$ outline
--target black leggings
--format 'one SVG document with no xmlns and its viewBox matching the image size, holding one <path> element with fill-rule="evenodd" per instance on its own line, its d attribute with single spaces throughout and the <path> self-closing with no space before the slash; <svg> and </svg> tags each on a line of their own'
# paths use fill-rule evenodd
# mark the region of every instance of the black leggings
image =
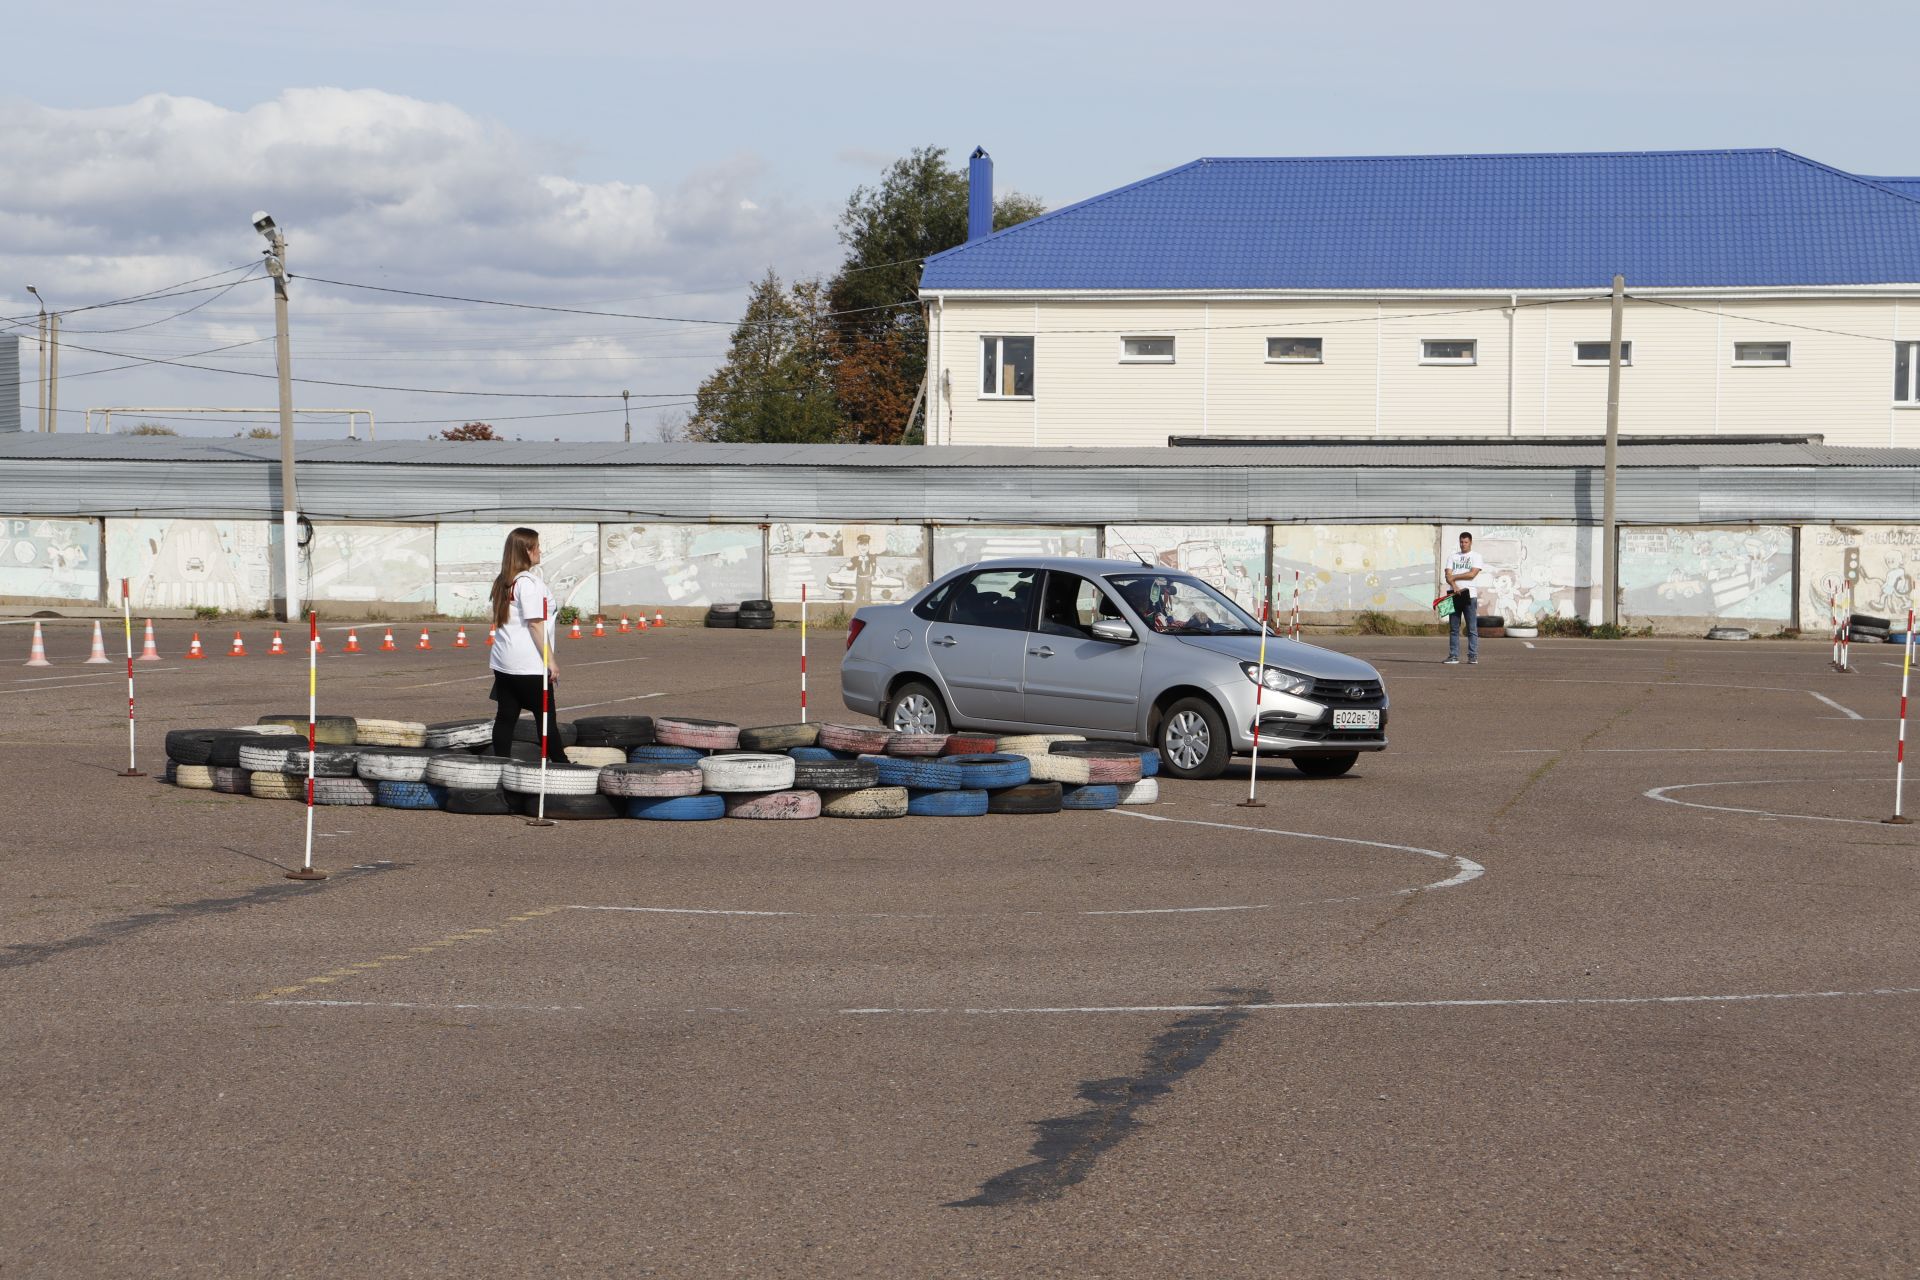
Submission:
<svg viewBox="0 0 1920 1280">
<path fill-rule="evenodd" d="M 503 757 L 511 754 L 515 727 L 523 711 L 532 715 L 538 727 L 542 702 L 542 678 L 537 675 L 514 675 L 496 671 L 491 695 L 498 705 L 493 731 L 492 748 L 494 755 Z M 557 684 L 549 681 L 550 698 L 546 732 L 548 742 L 547 759 L 557 763 L 567 762 L 554 707 L 557 703 Z"/>
</svg>

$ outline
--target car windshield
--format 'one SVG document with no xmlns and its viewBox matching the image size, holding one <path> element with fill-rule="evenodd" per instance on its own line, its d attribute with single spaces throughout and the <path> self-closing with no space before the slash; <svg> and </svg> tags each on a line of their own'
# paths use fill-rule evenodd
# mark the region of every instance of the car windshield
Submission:
<svg viewBox="0 0 1920 1280">
<path fill-rule="evenodd" d="M 1226 595 L 1202 580 L 1180 574 L 1144 572 L 1108 575 L 1107 580 L 1141 619 L 1156 632 L 1171 634 L 1260 634 L 1260 624 Z"/>
</svg>

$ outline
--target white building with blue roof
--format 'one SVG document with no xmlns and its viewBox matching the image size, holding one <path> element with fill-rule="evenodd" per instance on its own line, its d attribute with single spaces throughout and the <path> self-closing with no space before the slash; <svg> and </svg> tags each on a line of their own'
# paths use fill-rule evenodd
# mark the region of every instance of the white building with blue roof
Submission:
<svg viewBox="0 0 1920 1280">
<path fill-rule="evenodd" d="M 1621 432 L 1644 435 L 1820 434 L 1836 445 L 1920 445 L 1920 178 L 1860 177 L 1779 149 L 1585 154 L 1201 159 L 993 234 L 980 221 L 968 243 L 927 260 L 920 288 L 930 331 L 928 441 L 947 445 L 1158 446 L 1172 437 L 1531 437 L 1599 434 L 1604 431 L 1611 277 L 1627 280 Z M 985 195 L 991 162 L 979 153 L 973 175 Z"/>
</svg>

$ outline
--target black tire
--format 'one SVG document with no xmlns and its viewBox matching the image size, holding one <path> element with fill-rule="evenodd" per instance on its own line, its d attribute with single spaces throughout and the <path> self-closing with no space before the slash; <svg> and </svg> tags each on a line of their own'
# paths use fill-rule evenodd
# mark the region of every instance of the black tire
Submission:
<svg viewBox="0 0 1920 1280">
<path fill-rule="evenodd" d="M 1484 614 L 1477 617 L 1477 626 L 1483 631 L 1488 628 L 1504 628 L 1505 620 L 1503 616 L 1499 615 Z"/>
<path fill-rule="evenodd" d="M 876 762 L 865 760 L 796 760 L 795 767 L 794 789 L 823 791 L 851 791 L 871 788 L 879 785 L 879 771 Z"/>
<path fill-rule="evenodd" d="M 737 608 L 742 612 L 772 613 L 774 606 L 773 600 L 765 599 L 741 601 Z"/>
<path fill-rule="evenodd" d="M 581 718 L 573 723 L 576 746 L 615 746 L 625 748 L 654 744 L 656 740 L 653 718 L 649 716 L 597 716 Z"/>
<path fill-rule="evenodd" d="M 540 734 L 536 716 L 522 715 L 515 724 L 514 737 L 515 742 L 538 743 Z M 576 725 L 570 722 L 559 722 L 559 735 L 562 746 L 579 745 Z"/>
<path fill-rule="evenodd" d="M 1205 780 L 1219 777 L 1225 770 L 1231 757 L 1231 745 L 1222 715 L 1210 700 L 1200 697 L 1185 697 L 1168 706 L 1155 731 L 1155 745 L 1161 756 L 1163 772 L 1173 777 L 1190 780 Z"/>
<path fill-rule="evenodd" d="M 734 629 L 737 625 L 737 611 L 721 612 L 711 609 L 705 616 L 703 625 L 708 628 L 721 629 Z"/>
<path fill-rule="evenodd" d="M 504 790 L 498 787 L 485 789 L 459 789 L 449 788 L 446 793 L 446 811 L 450 813 L 483 816 L 506 816 L 513 813 L 512 804 Z"/>
<path fill-rule="evenodd" d="M 1291 762 L 1307 777 L 1321 779 L 1338 777 L 1347 773 L 1358 760 L 1358 752 L 1302 756 L 1294 757 Z"/>
<path fill-rule="evenodd" d="M 1855 613 L 1850 615 L 1849 624 L 1856 633 L 1871 630 L 1875 630 L 1884 634 L 1891 628 L 1891 619 Z"/>
<path fill-rule="evenodd" d="M 625 803 L 605 795 L 559 795 L 548 793 L 545 802 L 545 817 L 561 821 L 586 820 L 606 820 L 625 817 Z M 532 817 L 539 813 L 539 796 L 534 794 L 511 795 L 511 800 L 522 815 Z"/>
<path fill-rule="evenodd" d="M 771 615 L 763 616 L 742 613 L 738 618 L 736 624 L 736 629 L 747 630 L 770 630 L 775 628 L 775 622 Z"/>
<path fill-rule="evenodd" d="M 1029 783 L 990 792 L 988 804 L 988 814 L 1021 815 L 1052 814 L 1062 812 L 1063 790 L 1060 783 L 1051 781 Z"/>
<path fill-rule="evenodd" d="M 217 764 L 227 766 L 237 765 L 237 752 L 240 738 L 255 742 L 264 736 L 219 729 L 186 729 L 168 731 L 165 736 L 165 752 L 167 759 L 175 762 L 196 765 Z M 215 761 L 211 758 L 214 751 L 229 740 L 233 742 L 222 754 L 231 754 L 233 758 Z"/>
<path fill-rule="evenodd" d="M 946 708 L 938 692 L 928 684 L 918 681 L 909 681 L 898 687 L 882 709 L 881 722 L 896 732 L 943 734 L 951 733 L 951 725 Z"/>
</svg>

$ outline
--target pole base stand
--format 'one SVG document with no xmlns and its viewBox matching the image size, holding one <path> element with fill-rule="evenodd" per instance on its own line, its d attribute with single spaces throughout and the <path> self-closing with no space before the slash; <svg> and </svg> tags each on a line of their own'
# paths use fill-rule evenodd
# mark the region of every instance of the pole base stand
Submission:
<svg viewBox="0 0 1920 1280">
<path fill-rule="evenodd" d="M 141 770 L 131 769 L 120 771 L 117 776 L 128 778 L 144 777 L 148 775 Z"/>
<path fill-rule="evenodd" d="M 1254 808 L 1263 808 L 1268 807 L 1265 802 L 1249 799 L 1237 803 L 1235 807 Z"/>
<path fill-rule="evenodd" d="M 1914 819 L 1900 815 L 1896 815 L 1883 820 L 1883 824 L 1892 825 L 1913 825 Z"/>
<path fill-rule="evenodd" d="M 295 870 L 284 873 L 284 878 L 299 881 L 318 881 L 327 879 L 327 873 L 309 867 Z"/>
<path fill-rule="evenodd" d="M 536 827 L 553 827 L 559 825 L 555 820 L 535 817 L 526 819 L 525 825 Z"/>
</svg>

